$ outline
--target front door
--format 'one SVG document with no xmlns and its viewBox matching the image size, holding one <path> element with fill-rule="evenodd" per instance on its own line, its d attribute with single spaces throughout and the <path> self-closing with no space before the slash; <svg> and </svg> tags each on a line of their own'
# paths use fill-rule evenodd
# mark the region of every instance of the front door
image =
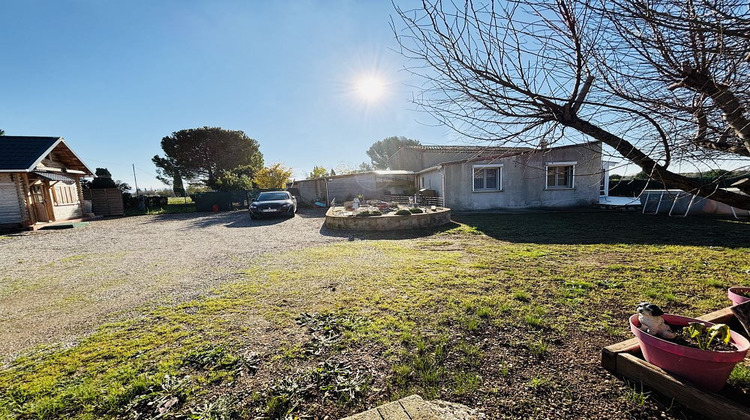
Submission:
<svg viewBox="0 0 750 420">
<path fill-rule="evenodd" d="M 44 186 L 41 184 L 35 184 L 31 186 L 31 193 L 33 204 L 33 208 L 38 222 L 48 222 L 50 221 L 47 209 L 44 191 Z"/>
</svg>

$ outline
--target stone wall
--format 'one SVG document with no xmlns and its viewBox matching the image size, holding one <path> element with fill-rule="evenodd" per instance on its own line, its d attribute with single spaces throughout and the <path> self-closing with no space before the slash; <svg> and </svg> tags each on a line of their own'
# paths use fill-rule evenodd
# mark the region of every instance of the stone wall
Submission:
<svg viewBox="0 0 750 420">
<path fill-rule="evenodd" d="M 326 215 L 325 226 L 330 229 L 341 230 L 378 231 L 405 230 L 426 228 L 440 226 L 451 222 L 451 210 L 446 208 L 441 209 L 420 214 L 413 214 L 409 216 L 402 216 L 390 215 L 365 217 L 345 216 L 341 216 L 335 215 L 336 210 L 342 210 L 338 207 L 329 209 Z"/>
</svg>

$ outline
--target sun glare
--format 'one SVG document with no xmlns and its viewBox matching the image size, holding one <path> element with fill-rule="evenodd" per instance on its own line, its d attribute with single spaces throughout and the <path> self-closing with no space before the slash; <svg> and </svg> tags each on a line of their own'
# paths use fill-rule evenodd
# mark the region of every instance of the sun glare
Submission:
<svg viewBox="0 0 750 420">
<path fill-rule="evenodd" d="M 372 75 L 364 76 L 356 80 L 355 87 L 357 95 L 362 99 L 368 102 L 374 102 L 380 99 L 385 94 L 386 86 L 383 80 L 379 77 Z"/>
</svg>

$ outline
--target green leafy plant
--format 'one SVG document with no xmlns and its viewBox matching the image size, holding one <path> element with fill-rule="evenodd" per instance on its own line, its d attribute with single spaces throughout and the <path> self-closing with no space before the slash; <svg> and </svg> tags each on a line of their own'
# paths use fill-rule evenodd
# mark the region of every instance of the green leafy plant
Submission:
<svg viewBox="0 0 750 420">
<path fill-rule="evenodd" d="M 708 350 L 715 339 L 718 338 L 725 344 L 729 344 L 731 337 L 729 327 L 725 324 L 716 324 L 708 328 L 704 323 L 693 322 L 683 329 L 683 334 L 687 337 L 694 339 L 701 350 Z"/>
<path fill-rule="evenodd" d="M 361 211 L 356 214 L 357 217 L 362 217 L 381 216 L 382 212 L 378 210 L 363 210 L 365 211 Z"/>
<path fill-rule="evenodd" d="M 404 216 L 408 216 L 412 214 L 408 209 L 399 209 L 394 213 L 395 215 Z"/>
<path fill-rule="evenodd" d="M 424 212 L 421 208 L 412 208 L 408 210 L 413 214 L 421 213 L 425 213 Z"/>
</svg>

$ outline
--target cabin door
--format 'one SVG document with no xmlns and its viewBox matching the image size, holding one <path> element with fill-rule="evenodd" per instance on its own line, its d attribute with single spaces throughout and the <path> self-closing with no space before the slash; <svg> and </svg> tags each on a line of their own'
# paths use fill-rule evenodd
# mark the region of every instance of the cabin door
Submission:
<svg viewBox="0 0 750 420">
<path fill-rule="evenodd" d="M 42 222 L 49 222 L 50 220 L 47 210 L 46 202 L 45 197 L 45 187 L 41 184 L 35 184 L 31 186 L 31 194 L 33 203 L 33 207 L 36 217 L 37 221 Z"/>
</svg>

